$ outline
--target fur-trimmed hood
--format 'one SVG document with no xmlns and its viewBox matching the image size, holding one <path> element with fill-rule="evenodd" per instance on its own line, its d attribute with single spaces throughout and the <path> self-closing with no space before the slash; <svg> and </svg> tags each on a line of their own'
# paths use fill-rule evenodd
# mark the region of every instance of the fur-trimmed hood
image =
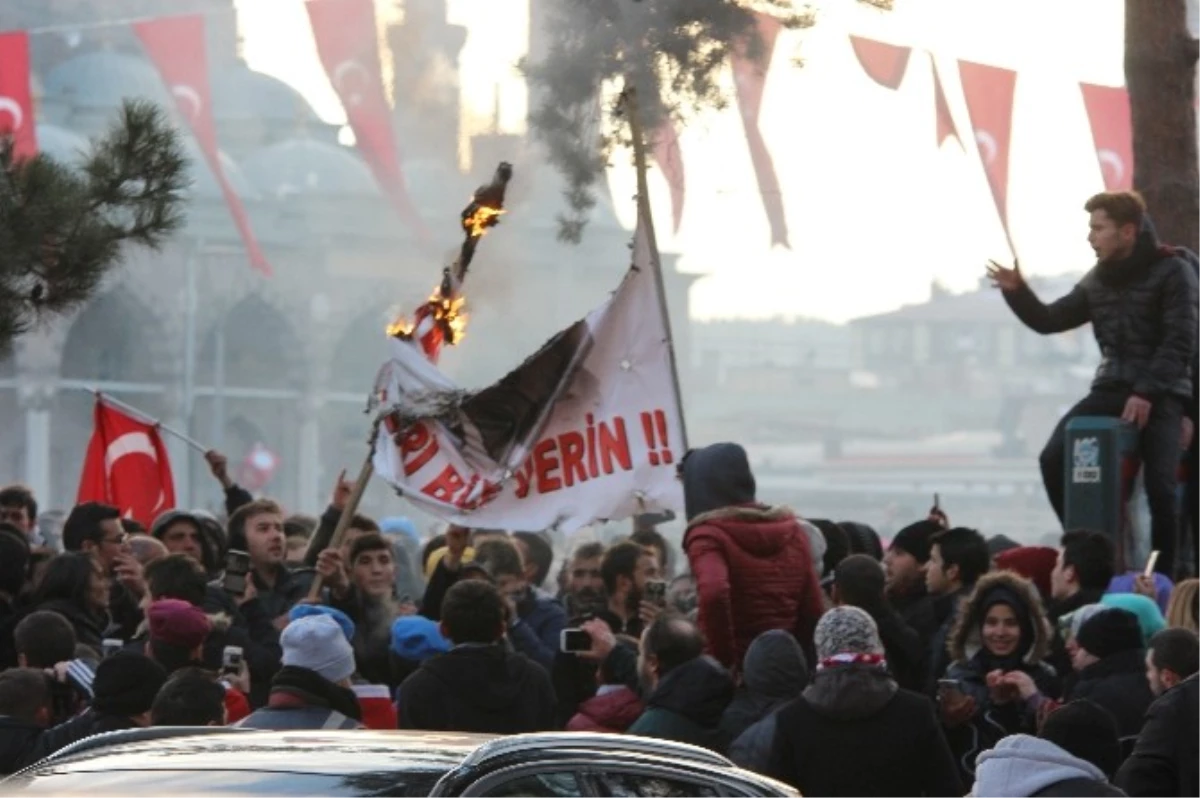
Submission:
<svg viewBox="0 0 1200 798">
<path fill-rule="evenodd" d="M 1032 626 L 1033 642 L 1021 660 L 1030 666 L 1041 662 L 1049 652 L 1051 631 L 1038 591 L 1032 582 L 1010 571 L 999 571 L 987 574 L 979 579 L 974 589 L 960 607 L 947 641 L 947 651 L 954 662 L 965 664 L 982 649 L 981 628 L 985 614 L 984 601 L 988 594 L 997 589 L 1003 589 L 1015 596 L 1024 606 Z"/>
<path fill-rule="evenodd" d="M 790 535 L 783 533 L 784 528 L 793 527 L 801 538 L 805 537 L 793 511 L 785 507 L 772 507 L 761 505 L 743 505 L 726 507 L 700 514 L 690 521 L 684 536 L 683 545 L 685 552 L 692 541 L 707 536 L 722 536 L 755 558 L 768 558 L 777 554 L 790 543 Z"/>
<path fill-rule="evenodd" d="M 739 523 L 760 523 L 781 521 L 796 517 L 795 512 L 791 509 L 784 506 L 772 506 L 752 504 L 748 505 L 724 507 L 701 514 L 690 520 L 687 527 L 688 531 L 697 526 L 724 521 L 731 521 Z"/>
</svg>

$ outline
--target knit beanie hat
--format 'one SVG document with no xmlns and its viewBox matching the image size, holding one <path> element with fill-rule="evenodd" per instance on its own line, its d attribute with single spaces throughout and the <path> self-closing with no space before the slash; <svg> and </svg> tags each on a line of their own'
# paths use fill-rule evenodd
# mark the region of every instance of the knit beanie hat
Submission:
<svg viewBox="0 0 1200 798">
<path fill-rule="evenodd" d="M 1078 699 L 1065 704 L 1050 714 L 1045 720 L 1040 737 L 1057 745 L 1072 755 L 1096 766 L 1111 779 L 1121 762 L 1121 748 L 1117 721 L 1109 711 L 1089 699 Z"/>
<path fill-rule="evenodd" d="M 1143 647 L 1142 636 L 1137 617 L 1124 609 L 1110 608 L 1095 614 L 1082 624 L 1075 639 L 1078 645 L 1096 657 L 1102 659 L 1113 654 L 1132 649 L 1136 650 Z"/>
<path fill-rule="evenodd" d="M 921 564 L 926 564 L 930 557 L 932 543 L 930 539 L 944 529 L 936 522 L 928 520 L 921 520 L 907 526 L 897 532 L 890 544 L 889 550 L 897 550 L 910 554 Z"/>
<path fill-rule="evenodd" d="M 448 652 L 451 647 L 450 643 L 443 637 L 437 623 L 421 615 L 411 615 L 396 619 L 392 626 L 391 649 L 398 657 L 419 662 L 438 654 Z"/>
<path fill-rule="evenodd" d="M 1148 645 L 1150 639 L 1156 634 L 1166 628 L 1166 623 L 1163 613 L 1154 600 L 1140 594 L 1122 593 L 1107 593 L 1099 599 L 1102 605 L 1127 611 L 1137 618 L 1140 628 L 1144 645 Z"/>
<path fill-rule="evenodd" d="M 315 672 L 330 682 L 339 682 L 348 678 L 354 673 L 356 666 L 353 650 L 340 625 L 332 618 L 326 615 L 314 615 L 303 617 L 289 623 L 280 636 L 283 665 L 304 668 Z"/>
<path fill-rule="evenodd" d="M 1051 574 L 1057 562 L 1058 553 L 1056 549 L 1040 546 L 1022 546 L 1006 550 L 994 556 L 996 567 L 1000 570 L 1010 570 L 1028 579 L 1034 583 L 1043 599 L 1048 599 L 1051 594 Z"/>
<path fill-rule="evenodd" d="M 301 618 L 321 616 L 333 619 L 342 630 L 347 640 L 352 643 L 356 630 L 356 626 L 352 619 L 340 610 L 326 605 L 296 604 L 289 612 L 289 622 L 293 622 Z"/>
<path fill-rule="evenodd" d="M 96 668 L 92 686 L 93 695 L 92 708 L 99 713 L 129 717 L 149 711 L 157 694 L 168 678 L 168 674 L 162 666 L 142 654 L 122 651 L 102 660 Z"/>
<path fill-rule="evenodd" d="M 150 640 L 169 644 L 190 650 L 202 645 L 210 633 L 212 626 L 210 618 L 199 608 L 188 602 L 177 599 L 161 599 L 151 603 L 146 611 Z"/>
<path fill-rule="evenodd" d="M 875 622 L 869 614 L 861 608 L 850 606 L 839 606 L 828 611 L 820 619 L 813 634 L 817 658 L 823 661 L 842 654 L 861 655 L 883 655 L 884 651 Z"/>
</svg>

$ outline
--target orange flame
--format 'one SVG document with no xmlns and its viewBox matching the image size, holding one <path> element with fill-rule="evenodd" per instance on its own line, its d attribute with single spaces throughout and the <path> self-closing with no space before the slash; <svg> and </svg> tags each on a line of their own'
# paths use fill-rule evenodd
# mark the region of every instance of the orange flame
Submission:
<svg viewBox="0 0 1200 798">
<path fill-rule="evenodd" d="M 489 224 L 494 219 L 504 213 L 503 209 L 490 207 L 485 205 L 479 205 L 472 215 L 462 221 L 463 228 L 471 238 L 478 238 L 484 235 Z"/>
<path fill-rule="evenodd" d="M 446 298 L 441 296 L 437 291 L 429 300 L 435 320 L 444 323 L 449 332 L 447 344 L 454 345 L 458 344 L 465 336 L 468 320 L 468 316 L 465 311 L 465 298 L 461 296 L 454 298 Z"/>
<path fill-rule="evenodd" d="M 414 328 L 412 323 L 402 316 L 399 316 L 385 327 L 386 333 L 389 337 L 394 337 L 405 338 L 411 336 Z"/>
<path fill-rule="evenodd" d="M 462 296 L 451 298 L 442 296 L 440 286 L 435 288 L 425 304 L 433 320 L 449 332 L 447 344 L 454 345 L 460 342 L 465 336 L 469 316 L 465 310 L 466 299 Z M 401 315 L 385 327 L 388 337 L 409 338 L 415 333 L 415 323 Z"/>
</svg>

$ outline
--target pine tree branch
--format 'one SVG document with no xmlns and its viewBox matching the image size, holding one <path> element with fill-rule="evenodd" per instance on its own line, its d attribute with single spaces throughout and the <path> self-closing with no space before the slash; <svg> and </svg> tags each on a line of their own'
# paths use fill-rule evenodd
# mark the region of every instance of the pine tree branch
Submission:
<svg viewBox="0 0 1200 798">
<path fill-rule="evenodd" d="M 23 160 L 14 160 L 11 140 L 0 141 L 0 267 L 0 350 L 48 314 L 67 313 L 90 298 L 105 276 L 120 265 L 127 243 L 159 248 L 183 225 L 184 193 L 188 185 L 187 166 L 179 136 L 159 108 L 148 102 L 125 102 L 114 126 L 95 142 L 80 168 L 71 168 L 42 153 Z"/>
</svg>

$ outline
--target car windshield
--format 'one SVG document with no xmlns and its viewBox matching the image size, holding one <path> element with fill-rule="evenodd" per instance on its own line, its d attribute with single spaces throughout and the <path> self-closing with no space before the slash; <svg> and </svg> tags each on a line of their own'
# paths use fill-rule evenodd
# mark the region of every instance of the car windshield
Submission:
<svg viewBox="0 0 1200 798">
<path fill-rule="evenodd" d="M 0 782 L 0 793 L 7 795 L 87 795 L 91 798 L 126 797 L 130 795 L 171 796 L 176 795 L 311 796 L 427 796 L 444 772 L 431 770 L 417 771 L 405 770 L 366 772 L 344 775 L 242 770 L 213 770 L 193 771 L 171 770 L 107 771 L 80 771 L 58 772 L 48 769 L 30 780 Z"/>
</svg>

